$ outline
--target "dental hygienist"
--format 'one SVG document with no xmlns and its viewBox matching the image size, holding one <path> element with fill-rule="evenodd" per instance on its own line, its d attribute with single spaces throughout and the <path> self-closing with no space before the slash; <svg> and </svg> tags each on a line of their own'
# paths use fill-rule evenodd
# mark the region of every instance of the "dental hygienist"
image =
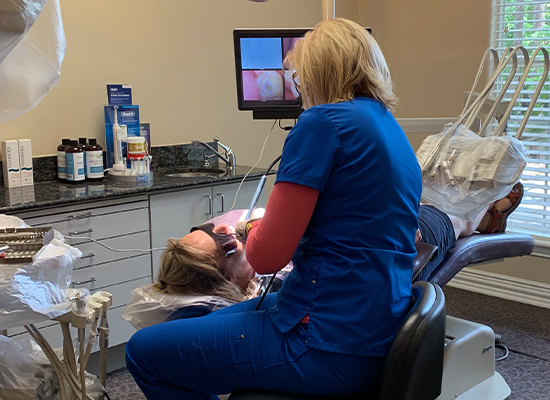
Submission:
<svg viewBox="0 0 550 400">
<path fill-rule="evenodd" d="M 242 389 L 264 389 L 321 395 L 366 392 L 376 387 L 394 336 L 407 311 L 411 298 L 411 279 L 421 188 L 420 169 L 407 139 L 390 112 L 397 102 L 384 58 L 375 40 L 358 24 L 341 18 L 321 22 L 299 42 L 287 59 L 297 75 L 305 110 L 286 139 L 276 182 L 262 219 L 246 224 L 246 258 L 259 273 L 273 272 L 284 267 L 292 257 L 295 266 L 278 293 L 268 295 L 257 312 L 258 298 L 236 304 L 203 317 L 161 323 L 138 331 L 127 344 L 127 366 L 148 399 L 217 399 L 215 395 Z"/>
</svg>

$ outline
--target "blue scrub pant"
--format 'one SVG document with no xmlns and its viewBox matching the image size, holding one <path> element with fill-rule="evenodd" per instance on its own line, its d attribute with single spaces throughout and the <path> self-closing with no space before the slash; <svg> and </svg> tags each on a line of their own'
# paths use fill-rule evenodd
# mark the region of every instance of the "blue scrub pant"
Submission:
<svg viewBox="0 0 550 400">
<path fill-rule="evenodd" d="M 300 323 L 284 335 L 273 325 L 266 309 L 276 303 L 276 293 L 265 296 L 260 310 L 255 311 L 259 298 L 236 304 L 203 317 L 172 321 L 145 328 L 135 333 L 126 346 L 126 365 L 148 400 L 186 399 L 209 400 L 219 399 L 214 394 L 223 394 L 242 389 L 262 389 L 321 395 L 365 392 L 376 386 L 379 381 L 385 358 L 352 356 L 322 351 L 307 347 L 306 341 L 308 324 Z"/>
</svg>

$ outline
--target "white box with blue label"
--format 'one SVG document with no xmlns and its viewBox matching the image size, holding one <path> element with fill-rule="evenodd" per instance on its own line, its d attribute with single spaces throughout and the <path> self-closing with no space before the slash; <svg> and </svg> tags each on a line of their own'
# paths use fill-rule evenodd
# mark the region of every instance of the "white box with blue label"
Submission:
<svg viewBox="0 0 550 400">
<path fill-rule="evenodd" d="M 120 126 L 125 132 L 125 137 L 140 137 L 139 105 L 117 105 L 117 121 Z M 106 162 L 107 168 L 111 168 L 114 163 L 114 149 L 113 136 L 114 114 L 114 106 L 104 106 L 106 142 Z M 126 142 L 121 142 L 122 153 L 122 157 L 126 157 Z"/>
</svg>

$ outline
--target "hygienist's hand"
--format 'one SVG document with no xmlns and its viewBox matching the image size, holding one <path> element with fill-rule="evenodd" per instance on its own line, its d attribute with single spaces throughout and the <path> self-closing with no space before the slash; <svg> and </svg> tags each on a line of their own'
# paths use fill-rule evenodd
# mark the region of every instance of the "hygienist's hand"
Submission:
<svg viewBox="0 0 550 400">
<path fill-rule="evenodd" d="M 237 224 L 235 228 L 236 239 L 245 244 L 246 242 L 247 237 L 246 232 L 246 225 L 248 221 L 242 220 L 237 223 Z"/>
<path fill-rule="evenodd" d="M 253 222 L 257 221 L 261 218 L 254 218 L 244 221 L 239 221 L 236 226 L 235 229 L 235 235 L 236 237 L 241 243 L 246 244 L 248 233 L 251 227 Z"/>
<path fill-rule="evenodd" d="M 420 229 L 417 229 L 416 233 L 415 242 L 415 243 L 419 243 L 422 239 L 422 235 Z"/>
</svg>

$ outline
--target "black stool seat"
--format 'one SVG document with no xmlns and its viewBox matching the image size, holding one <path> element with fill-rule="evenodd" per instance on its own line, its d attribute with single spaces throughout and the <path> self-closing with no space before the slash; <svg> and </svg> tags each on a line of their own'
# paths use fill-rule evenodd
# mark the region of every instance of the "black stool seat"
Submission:
<svg viewBox="0 0 550 400">
<path fill-rule="evenodd" d="M 395 337 L 384 370 L 380 388 L 377 393 L 369 394 L 326 396 L 317 396 L 254 390 L 240 391 L 232 393 L 228 400 L 320 400 L 327 399 L 380 400 L 434 400 L 440 395 L 442 381 L 445 334 L 445 304 L 443 292 L 437 284 L 421 281 L 413 284 L 413 297 L 412 306 Z"/>
</svg>

